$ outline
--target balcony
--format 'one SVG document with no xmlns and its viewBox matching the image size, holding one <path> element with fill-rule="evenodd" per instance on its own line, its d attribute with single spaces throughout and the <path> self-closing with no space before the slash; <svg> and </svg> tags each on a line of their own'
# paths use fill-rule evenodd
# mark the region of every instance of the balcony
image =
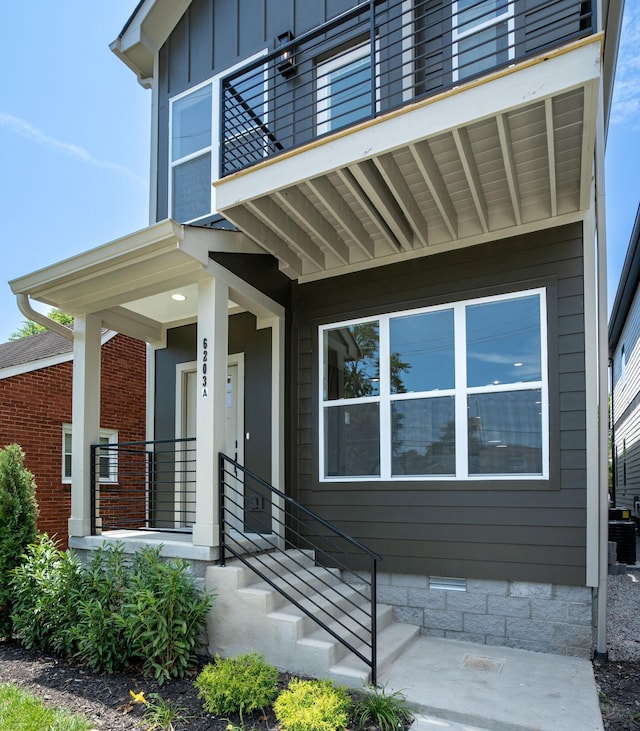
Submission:
<svg viewBox="0 0 640 731">
<path fill-rule="evenodd" d="M 286 274 L 301 281 L 464 246 L 577 220 L 589 206 L 603 37 L 594 34 L 595 24 L 590 2 L 562 0 L 522 3 L 511 0 L 390 0 L 380 3 L 370 0 L 298 38 L 283 37 L 281 46 L 222 80 L 220 180 L 215 183 L 217 210 L 274 256 Z"/>
</svg>

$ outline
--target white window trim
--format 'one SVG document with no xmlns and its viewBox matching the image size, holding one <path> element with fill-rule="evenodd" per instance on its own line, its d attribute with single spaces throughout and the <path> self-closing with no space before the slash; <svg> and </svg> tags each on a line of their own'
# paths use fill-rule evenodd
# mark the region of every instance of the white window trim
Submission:
<svg viewBox="0 0 640 731">
<path fill-rule="evenodd" d="M 202 216 L 181 223 L 188 224 L 202 220 L 217 213 L 216 207 L 214 181 L 218 180 L 220 165 L 220 101 L 221 82 L 223 78 L 267 54 L 269 49 L 265 49 L 198 84 L 174 96 L 169 99 L 168 200 L 168 209 L 169 217 L 173 216 L 173 172 L 175 167 L 206 154 L 210 152 L 211 162 L 210 211 Z M 206 86 L 211 86 L 211 117 L 212 121 L 211 130 L 211 144 L 173 161 L 173 107 L 175 103 Z M 265 109 L 268 110 L 268 73 L 265 65 L 264 77 Z M 267 112 L 265 112 L 265 123 L 267 123 Z"/>
<path fill-rule="evenodd" d="M 331 95 L 329 91 L 330 85 L 328 78 L 330 73 L 358 60 L 371 55 L 371 44 L 368 40 L 355 46 L 350 50 L 336 55 L 317 64 L 316 73 L 316 134 L 321 135 L 330 131 L 330 113 L 331 107 L 330 103 Z M 375 67 L 370 71 L 375 74 L 376 84 L 376 96 L 375 103 L 376 111 L 380 110 L 380 95 L 378 81 L 380 74 L 379 65 L 380 65 L 378 44 L 376 41 L 375 60 Z"/>
<path fill-rule="evenodd" d="M 64 423 L 62 427 L 62 484 L 71 484 L 72 480 L 71 474 L 67 475 L 65 468 L 65 458 L 67 454 L 65 450 L 65 439 L 66 435 L 71 435 L 72 431 L 72 425 Z M 117 484 L 118 480 L 118 461 L 116 452 L 109 452 L 110 472 L 111 478 L 100 478 L 100 484 Z M 99 436 L 101 438 L 107 439 L 109 444 L 116 444 L 118 441 L 118 431 L 110 429 L 100 429 Z"/>
<path fill-rule="evenodd" d="M 515 57 L 515 31 L 514 0 L 509 0 L 506 11 L 499 16 L 484 21 L 474 25 L 467 30 L 462 31 L 458 31 L 458 0 L 453 0 L 452 7 L 452 80 L 455 82 L 459 80 L 459 41 L 500 23 L 507 22 L 508 40 L 508 45 L 507 52 L 509 61 Z"/>
<path fill-rule="evenodd" d="M 549 480 L 549 403 L 546 287 L 499 295 L 458 301 L 437 306 L 394 312 L 326 324 L 318 327 L 319 387 L 319 479 L 320 483 L 351 482 L 432 482 Z M 379 323 L 380 364 L 389 363 L 389 324 L 391 319 L 404 316 L 454 309 L 454 354 L 466 354 L 466 335 L 465 316 L 466 308 L 473 305 L 517 299 L 535 295 L 539 297 L 540 313 L 540 339 L 541 380 L 469 388 L 466 384 L 466 359 L 463 355 L 455 358 L 455 386 L 451 389 L 395 394 L 391 394 L 388 368 L 380 368 L 380 394 L 375 396 L 326 400 L 324 396 L 324 333 L 329 330 L 374 321 Z M 519 390 L 533 390 L 537 388 L 541 390 L 542 473 L 468 474 L 468 435 L 467 402 L 469 394 L 511 392 Z M 391 475 L 391 402 L 401 400 L 437 397 L 455 396 L 456 475 Z M 325 408 L 366 403 L 380 403 L 380 475 L 354 476 L 325 476 Z"/>
</svg>

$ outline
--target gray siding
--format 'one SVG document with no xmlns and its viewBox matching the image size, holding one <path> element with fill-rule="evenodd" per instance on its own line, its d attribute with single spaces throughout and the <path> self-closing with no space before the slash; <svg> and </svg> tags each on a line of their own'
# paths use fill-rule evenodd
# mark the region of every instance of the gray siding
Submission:
<svg viewBox="0 0 640 731">
<path fill-rule="evenodd" d="M 293 488 L 303 503 L 384 555 L 383 571 L 474 578 L 518 580 L 583 585 L 585 578 L 585 508 L 586 488 L 582 230 L 579 224 L 296 287 L 294 291 L 294 345 L 297 349 L 297 383 L 292 384 L 291 399 L 296 404 L 297 472 Z M 366 315 L 537 287 L 547 287 L 550 400 L 550 479 L 546 481 L 504 481 L 319 483 L 318 476 L 317 326 L 321 324 Z"/>
<path fill-rule="evenodd" d="M 245 463 L 248 468 L 266 480 L 271 480 L 271 420 L 264 417 L 271 411 L 271 333 L 269 329 L 257 330 L 255 317 L 248 313 L 231 316 L 229 323 L 229 353 L 243 352 L 245 356 L 245 433 L 250 433 L 250 439 L 245 442 Z M 155 363 L 155 439 L 173 439 L 175 435 L 175 370 L 177 364 L 196 360 L 196 325 L 188 325 L 168 330 L 167 347 L 156 352 Z"/>
<path fill-rule="evenodd" d="M 630 307 L 612 359 L 612 383 L 613 445 L 615 472 L 615 505 L 634 511 L 635 497 L 640 496 L 640 293 L 636 292 Z M 626 364 L 624 379 L 622 371 L 622 353 L 623 347 Z"/>
<path fill-rule="evenodd" d="M 288 30 L 299 36 L 353 6 L 349 0 L 244 0 L 194 0 L 160 51 L 159 60 L 159 125 L 157 221 L 168 216 L 168 162 L 169 98 L 203 81 L 264 49 L 272 50 L 276 36 Z"/>
</svg>

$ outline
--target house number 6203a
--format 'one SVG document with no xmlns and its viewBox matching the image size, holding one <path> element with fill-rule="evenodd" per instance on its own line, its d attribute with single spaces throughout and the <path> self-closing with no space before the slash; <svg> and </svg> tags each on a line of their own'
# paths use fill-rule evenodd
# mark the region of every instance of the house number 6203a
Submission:
<svg viewBox="0 0 640 731">
<path fill-rule="evenodd" d="M 208 379 L 207 375 L 208 365 L 208 342 L 207 338 L 203 338 L 202 345 L 202 397 L 204 398 L 208 397 Z"/>
</svg>

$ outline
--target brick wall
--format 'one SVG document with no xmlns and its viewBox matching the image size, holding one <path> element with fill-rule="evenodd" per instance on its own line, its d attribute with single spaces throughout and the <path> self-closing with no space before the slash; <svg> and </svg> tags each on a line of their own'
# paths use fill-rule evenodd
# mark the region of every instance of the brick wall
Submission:
<svg viewBox="0 0 640 731">
<path fill-rule="evenodd" d="M 20 444 L 25 453 L 25 465 L 34 474 L 37 486 L 36 495 L 39 508 L 38 530 L 58 537 L 65 548 L 67 544 L 67 523 L 70 513 L 70 485 L 62 483 L 62 425 L 72 421 L 72 361 L 0 380 L 0 447 L 13 442 Z M 145 344 L 123 335 L 116 335 L 102 347 L 101 392 L 101 428 L 118 430 L 118 441 L 136 441 L 145 439 L 146 377 Z"/>
</svg>

